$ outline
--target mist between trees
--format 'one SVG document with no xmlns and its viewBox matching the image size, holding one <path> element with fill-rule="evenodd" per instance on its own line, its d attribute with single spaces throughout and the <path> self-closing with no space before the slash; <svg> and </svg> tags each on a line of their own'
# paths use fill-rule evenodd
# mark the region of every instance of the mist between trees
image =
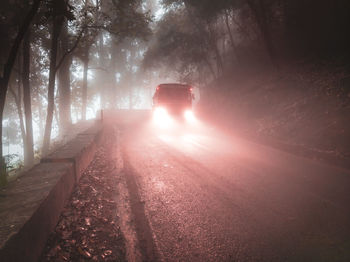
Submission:
<svg viewBox="0 0 350 262">
<path fill-rule="evenodd" d="M 149 108 L 153 89 L 161 81 L 177 81 L 190 83 L 201 88 L 229 74 L 233 74 L 247 70 L 253 71 L 260 67 L 269 67 L 273 70 L 278 70 L 281 64 L 300 59 L 328 59 L 336 57 L 348 58 L 350 42 L 348 31 L 350 24 L 350 2 L 345 0 L 216 0 L 71 0 L 2 0 L 0 4 L 0 87 L 1 143 L 0 154 L 2 179 L 6 178 L 6 166 L 16 157 L 2 150 L 8 145 L 16 145 L 23 149 L 23 159 L 17 165 L 31 166 L 36 159 L 49 152 L 53 137 L 63 137 L 72 123 L 93 117 L 98 109 L 109 108 Z"/>
</svg>

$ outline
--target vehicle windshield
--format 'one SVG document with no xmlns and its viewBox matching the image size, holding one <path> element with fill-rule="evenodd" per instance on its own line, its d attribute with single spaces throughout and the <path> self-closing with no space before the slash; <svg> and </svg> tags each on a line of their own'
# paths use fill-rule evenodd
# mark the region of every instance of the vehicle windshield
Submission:
<svg viewBox="0 0 350 262">
<path fill-rule="evenodd" d="M 189 98 L 189 90 L 186 88 L 160 88 L 162 89 L 158 90 L 158 99 L 162 101 L 167 100 L 188 100 Z"/>
</svg>

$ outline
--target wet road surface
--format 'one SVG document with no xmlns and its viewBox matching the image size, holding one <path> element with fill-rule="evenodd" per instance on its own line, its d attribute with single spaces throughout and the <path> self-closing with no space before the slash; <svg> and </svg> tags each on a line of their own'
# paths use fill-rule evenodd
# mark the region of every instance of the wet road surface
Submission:
<svg viewBox="0 0 350 262">
<path fill-rule="evenodd" d="M 118 135 L 118 151 L 123 163 L 121 170 L 124 176 L 128 195 L 130 218 L 137 240 L 138 256 L 132 256 L 134 260 L 153 261 L 350 261 L 350 172 L 286 153 L 275 149 L 249 142 L 234 135 L 225 135 L 202 123 L 196 123 L 191 126 L 175 125 L 168 129 L 161 129 L 148 122 L 137 125 L 115 125 Z M 130 249 L 129 254 L 137 251 Z M 131 234 L 125 238 L 134 238 Z M 129 240 L 129 244 L 135 240 Z"/>
</svg>

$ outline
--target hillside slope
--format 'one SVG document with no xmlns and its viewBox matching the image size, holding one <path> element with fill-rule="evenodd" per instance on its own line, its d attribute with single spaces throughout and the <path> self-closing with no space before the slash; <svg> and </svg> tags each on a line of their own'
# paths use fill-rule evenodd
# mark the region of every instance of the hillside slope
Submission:
<svg viewBox="0 0 350 262">
<path fill-rule="evenodd" d="M 324 158 L 335 159 L 346 165 L 350 159 L 350 69 L 343 65 L 333 64 L 328 63 L 306 64 L 296 64 L 292 66 L 285 66 L 277 71 L 269 70 L 231 73 L 201 91 L 200 111 L 206 116 L 217 121 L 217 123 L 234 130 L 268 143 L 274 141 L 281 145 L 289 145 L 285 148 L 299 151 L 305 155 Z"/>
</svg>

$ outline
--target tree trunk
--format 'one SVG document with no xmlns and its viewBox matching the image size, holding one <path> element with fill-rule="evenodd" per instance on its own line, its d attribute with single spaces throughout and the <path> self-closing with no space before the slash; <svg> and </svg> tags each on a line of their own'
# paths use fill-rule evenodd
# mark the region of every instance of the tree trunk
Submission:
<svg viewBox="0 0 350 262">
<path fill-rule="evenodd" d="M 207 57 L 204 56 L 203 59 L 205 63 L 209 69 L 212 75 L 214 80 L 217 79 L 217 76 L 213 67 L 209 61 Z"/>
<path fill-rule="evenodd" d="M 23 147 L 23 151 L 24 159 L 27 159 L 26 154 L 27 154 L 26 143 L 26 134 L 23 116 L 22 103 L 21 105 L 22 99 L 22 83 L 21 79 L 22 75 L 22 66 L 21 59 L 22 57 L 21 52 L 19 52 L 17 61 L 19 70 L 18 71 L 17 94 L 14 89 L 9 85 L 9 90 L 12 95 L 13 95 L 15 102 L 19 119 L 21 132 L 22 141 Z"/>
<path fill-rule="evenodd" d="M 23 46 L 23 70 L 22 74 L 23 90 L 23 99 L 25 116 L 26 130 L 26 150 L 24 162 L 25 167 L 34 164 L 33 133 L 32 120 L 31 99 L 30 84 L 29 80 L 30 62 L 30 31 L 28 31 L 24 39 Z"/>
<path fill-rule="evenodd" d="M 59 126 L 59 114 L 58 109 L 55 103 L 54 104 L 54 112 L 53 117 L 54 115 L 53 120 L 56 120 L 57 126 Z"/>
<path fill-rule="evenodd" d="M 15 92 L 12 88 L 13 87 L 9 87 L 9 90 L 12 94 L 14 98 L 17 109 L 18 115 L 20 122 L 21 135 L 23 144 L 23 150 L 24 160 L 26 161 L 27 158 L 26 153 L 27 155 L 26 135 L 23 117 L 23 114 L 21 102 L 22 97 L 21 92 L 21 81 L 18 81 L 17 91 L 17 95 Z"/>
<path fill-rule="evenodd" d="M 84 65 L 83 81 L 82 94 L 82 120 L 86 120 L 87 102 L 87 79 L 88 69 L 89 59 L 88 55 L 89 55 L 88 51 L 86 55 L 85 53 L 85 57 L 83 61 Z"/>
<path fill-rule="evenodd" d="M 111 78 L 110 87 L 110 92 L 109 103 L 112 109 L 115 109 L 116 107 L 117 95 L 117 90 L 116 71 L 117 55 L 118 49 L 116 44 L 115 43 L 116 39 L 113 39 L 113 41 L 111 51 L 111 57 L 109 71 L 110 71 L 109 74 Z"/>
<path fill-rule="evenodd" d="M 68 129 L 72 122 L 71 117 L 71 102 L 70 79 L 70 68 L 72 61 L 70 54 L 62 63 L 59 69 L 58 75 L 59 101 L 59 124 L 60 134 L 63 135 Z M 68 43 L 67 38 L 68 34 L 67 29 L 67 21 L 65 21 L 62 31 L 60 42 L 61 42 L 61 53 L 62 55 L 68 52 Z"/>
<path fill-rule="evenodd" d="M 3 158 L 2 141 L 2 124 L 3 114 L 5 103 L 8 86 L 9 81 L 12 70 L 16 59 L 17 53 L 23 38 L 27 31 L 32 21 L 38 10 L 41 0 L 35 0 L 28 14 L 23 21 L 18 32 L 10 51 L 9 56 L 4 66 L 4 70 L 2 76 L 0 79 L 0 136 L 0 140 L 1 144 L 0 149 L 0 182 L 5 178 L 6 181 L 6 168 L 5 163 Z"/>
<path fill-rule="evenodd" d="M 23 114 L 21 102 L 22 98 L 21 92 L 21 83 L 20 79 L 21 75 L 21 72 L 19 72 L 19 76 L 17 88 L 17 95 L 16 93 L 12 88 L 10 85 L 9 90 L 13 96 L 15 101 L 16 106 L 19 119 L 20 123 L 21 134 L 23 146 L 23 151 L 24 159 L 26 160 L 27 158 L 26 153 L 27 155 L 26 142 L 26 135 L 23 117 Z"/>
<path fill-rule="evenodd" d="M 38 123 L 40 135 L 40 139 L 39 140 L 41 144 L 43 142 L 44 132 L 44 120 L 42 104 L 41 104 L 39 91 L 37 91 L 36 94 L 37 108 L 38 114 L 38 118 L 39 122 Z"/>
<path fill-rule="evenodd" d="M 99 38 L 98 44 L 98 48 L 99 64 L 100 68 L 104 69 L 106 66 L 106 56 L 105 47 L 103 41 L 103 33 L 100 33 Z M 100 91 L 99 89 L 100 95 L 101 109 L 107 108 L 106 107 L 106 91 L 105 84 L 101 84 L 103 85 L 100 85 Z M 99 76 L 98 77 L 100 81 L 104 81 L 104 80 L 106 77 L 106 72 L 103 70 L 99 72 Z"/>
<path fill-rule="evenodd" d="M 48 102 L 46 122 L 45 129 L 43 145 L 42 152 L 44 156 L 48 153 L 50 144 L 51 136 L 54 106 L 55 100 L 54 102 L 55 86 L 56 65 L 57 57 L 58 43 L 58 39 L 63 20 L 62 16 L 58 16 L 54 18 L 51 42 L 50 57 L 50 70 L 49 74 L 48 97 Z"/>
<path fill-rule="evenodd" d="M 219 50 L 217 44 L 217 39 L 213 29 L 212 29 L 210 24 L 208 21 L 207 23 L 209 34 L 209 43 L 211 47 L 214 52 L 216 61 L 218 77 L 219 76 L 223 73 L 223 61 Z"/>
<path fill-rule="evenodd" d="M 234 40 L 230 25 L 229 26 L 229 22 L 227 10 L 225 10 L 225 16 L 224 18 L 227 30 L 229 35 L 232 48 L 233 52 L 238 63 L 240 63 L 240 61 L 239 56 L 237 51 L 237 47 Z"/>
<path fill-rule="evenodd" d="M 3 157 L 3 151 L 2 144 L 3 146 L 2 137 L 2 122 L 4 108 L 6 96 L 6 92 L 8 85 L 8 81 L 4 81 L 6 80 L 2 78 L 0 78 L 0 113 L 1 117 L 0 126 L 0 138 L 1 142 L 0 151 L 0 165 L 1 163 L 0 170 L 0 183 L 2 180 L 2 176 L 4 176 L 6 175 L 2 172 L 7 169 L 6 168 L 5 163 Z"/>
<path fill-rule="evenodd" d="M 253 14 L 260 29 L 265 46 L 268 54 L 274 66 L 276 66 L 275 54 L 270 31 L 267 19 L 266 9 L 263 0 L 257 0 L 257 2 L 253 0 L 246 0 L 248 5 L 252 11 Z"/>
<path fill-rule="evenodd" d="M 6 91 L 8 87 L 8 79 L 7 82 L 4 78 L 0 78 L 0 114 L 1 118 L 0 125 L 0 143 L 1 141 L 0 150 L 0 186 L 2 185 L 6 185 L 7 183 L 6 169 L 6 165 L 3 153 L 3 142 L 2 136 L 3 130 L 3 123 L 2 119 L 3 115 L 4 107 L 6 99 Z"/>
</svg>

